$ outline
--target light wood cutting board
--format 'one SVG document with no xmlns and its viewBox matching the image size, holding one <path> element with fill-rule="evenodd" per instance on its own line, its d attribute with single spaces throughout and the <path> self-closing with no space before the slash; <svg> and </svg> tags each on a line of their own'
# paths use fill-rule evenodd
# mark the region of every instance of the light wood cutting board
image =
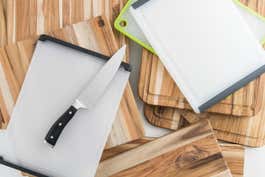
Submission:
<svg viewBox="0 0 265 177">
<path fill-rule="evenodd" d="M 120 176 L 125 177 L 129 176 L 131 177 L 135 176 L 140 177 L 146 176 L 151 177 L 169 177 L 188 176 L 192 177 L 199 176 L 227 176 L 225 177 L 232 176 L 223 157 L 219 145 L 218 145 L 211 127 L 208 121 L 202 121 L 188 127 L 172 133 L 137 147 L 104 160 L 99 165 L 96 177 L 107 177 L 111 176 L 116 177 Z"/>
<path fill-rule="evenodd" d="M 0 102 L 0 106 L 3 114 L 4 122 L 4 127 L 6 127 L 22 84 L 34 49 L 36 38 L 32 39 L 26 40 L 11 44 L 0 49 L 0 74 L 1 78 L 0 82 L 1 94 L 2 98 Z M 119 48 L 116 42 L 108 20 L 104 17 L 98 17 L 87 21 L 78 23 L 50 33 L 49 34 L 72 43 L 77 44 L 81 46 L 104 54 L 110 56 Z M 111 147 L 143 136 L 143 129 L 136 105 L 135 104 L 134 99 L 129 84 L 128 84 L 122 100 L 120 106 L 112 131 L 109 138 L 107 147 Z"/>
<path fill-rule="evenodd" d="M 142 68 L 140 73 L 139 86 L 139 94 L 143 101 L 148 104 L 153 105 L 172 107 L 182 109 L 192 109 L 164 67 L 158 58 L 158 57 L 145 50 L 144 49 L 142 57 Z M 263 74 L 262 76 L 248 84 L 248 85 L 229 96 L 225 99 L 219 103 L 207 110 L 207 112 L 218 113 L 229 115 L 240 116 L 254 116 L 260 111 L 261 105 L 262 90 L 264 86 L 265 80 Z M 250 0 L 248 1 L 242 0 L 246 5 L 252 8 L 257 11 L 261 14 L 265 14 L 263 0 Z"/>
<path fill-rule="evenodd" d="M 243 147 L 239 145 L 222 143 L 223 144 L 219 144 L 221 148 L 224 158 L 233 176 L 234 177 L 243 177 L 244 171 L 244 147 Z M 125 144 L 114 147 L 104 151 L 101 161 L 114 157 L 120 154 L 141 146 L 154 140 L 156 139 L 154 138 L 149 138 L 145 137 L 140 139 L 139 139 Z"/>
<path fill-rule="evenodd" d="M 13 42 L 25 39 L 29 37 L 37 34 L 41 34 L 61 28 L 67 25 L 72 24 L 95 17 L 101 15 L 105 15 L 110 21 L 112 25 L 115 18 L 119 13 L 120 10 L 126 2 L 126 0 L 26 0 L 28 1 L 20 0 L 0 0 L 2 2 L 0 4 L 4 4 L 5 14 L 7 39 L 6 40 L 7 43 Z M 125 38 L 121 35 L 116 35 L 116 38 L 120 38 L 119 43 L 124 42 Z"/>
</svg>

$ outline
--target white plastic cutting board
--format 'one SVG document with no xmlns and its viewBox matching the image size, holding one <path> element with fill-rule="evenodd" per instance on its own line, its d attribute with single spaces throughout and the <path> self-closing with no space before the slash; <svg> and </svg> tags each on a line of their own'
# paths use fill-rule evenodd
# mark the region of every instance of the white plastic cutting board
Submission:
<svg viewBox="0 0 265 177">
<path fill-rule="evenodd" d="M 263 49 L 236 8 L 234 3 L 230 0 L 219 1 L 217 0 L 206 0 L 198 1 L 194 0 L 184 1 L 160 0 L 139 0 L 133 4 L 130 10 L 135 20 L 169 72 L 172 77 L 195 111 L 200 112 L 208 108 L 252 80 L 265 71 L 265 58 Z"/>
<path fill-rule="evenodd" d="M 152 52 L 154 52 L 151 46 L 143 33 L 134 19 L 132 15 L 129 7 L 135 2 L 138 0 L 130 0 L 132 1 L 128 1 L 128 8 L 127 6 L 124 8 L 115 22 L 115 26 L 117 30 L 118 30 L 133 40 Z M 256 14 L 252 13 L 251 11 L 246 8 L 248 7 L 242 4 L 238 4 L 241 2 L 236 2 L 232 1 L 236 4 L 235 8 L 236 7 L 246 22 L 253 33 L 259 41 L 263 44 L 265 41 L 264 42 L 265 36 L 265 20 Z"/>
<path fill-rule="evenodd" d="M 2 156 L 8 159 L 13 163 L 17 163 L 14 152 L 13 151 L 12 152 L 13 148 L 9 139 L 8 140 L 7 132 L 4 130 L 0 130 L 0 145 L 1 143 L 0 152 L 0 156 Z M 23 177 L 20 171 L 16 170 L 6 166 L 2 165 L 0 165 L 0 175 L 4 177 Z"/>
<path fill-rule="evenodd" d="M 49 129 L 52 125 L 59 117 L 74 101 L 88 80 L 94 77 L 106 61 L 64 46 L 48 41 L 43 42 L 39 41 L 34 52 L 31 64 L 28 71 L 9 124 L 7 131 L 10 139 L 19 165 L 52 177 L 93 177 L 95 173 L 109 133 L 116 115 L 123 92 L 130 74 L 121 67 L 105 93 L 92 110 L 79 110 L 74 117 L 64 130 L 55 147 L 51 148 L 49 145 L 44 143 L 44 139 Z"/>
</svg>

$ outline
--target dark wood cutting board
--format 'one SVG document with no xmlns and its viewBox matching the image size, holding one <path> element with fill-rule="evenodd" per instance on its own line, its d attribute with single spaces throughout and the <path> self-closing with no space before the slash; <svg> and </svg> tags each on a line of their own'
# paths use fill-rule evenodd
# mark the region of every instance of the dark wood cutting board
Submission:
<svg viewBox="0 0 265 177">
<path fill-rule="evenodd" d="M 215 176 L 223 176 L 227 177 L 232 176 L 223 157 L 221 150 L 216 140 L 211 127 L 208 121 L 202 121 L 198 123 L 182 129 L 150 142 L 114 156 L 103 160 L 99 165 L 96 177 L 116 177 L 120 176 L 125 177 L 141 177 L 145 176 L 152 177 L 172 177 L 191 176 L 189 177 L 202 176 L 206 177 Z"/>
<path fill-rule="evenodd" d="M 232 144 L 222 143 L 218 145 L 220 145 L 224 158 L 227 163 L 230 170 L 233 176 L 234 177 L 243 177 L 244 171 L 244 155 L 245 151 L 243 146 Z M 103 161 L 110 158 L 115 157 L 115 156 L 141 146 L 147 143 L 155 140 L 155 138 L 151 138 L 145 137 L 122 145 L 120 145 L 104 151 L 101 161 Z"/>
<path fill-rule="evenodd" d="M 142 58 L 142 62 L 139 83 L 139 94 L 142 100 L 146 103 L 152 105 L 171 107 L 175 108 L 184 109 L 192 109 L 188 103 L 181 92 L 172 79 L 163 65 L 160 61 L 158 57 L 152 54 L 146 50 L 143 50 Z M 260 111 L 261 107 L 262 97 L 265 81 L 265 75 L 261 76 L 247 85 L 226 98 L 222 101 L 207 110 L 207 112 L 225 114 L 225 115 L 242 116 L 254 116 Z M 265 3 L 261 0 L 240 0 L 245 4 L 262 15 L 265 15 Z"/>
</svg>

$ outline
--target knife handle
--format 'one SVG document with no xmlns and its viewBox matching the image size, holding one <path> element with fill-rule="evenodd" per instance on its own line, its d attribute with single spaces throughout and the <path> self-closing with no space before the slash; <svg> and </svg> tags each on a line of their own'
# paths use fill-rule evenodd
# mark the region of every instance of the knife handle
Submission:
<svg viewBox="0 0 265 177">
<path fill-rule="evenodd" d="M 67 109 L 67 110 L 53 125 L 48 132 L 45 138 L 46 142 L 53 146 L 55 146 L 61 134 L 65 127 L 74 116 L 77 111 L 77 109 L 73 106 Z"/>
</svg>

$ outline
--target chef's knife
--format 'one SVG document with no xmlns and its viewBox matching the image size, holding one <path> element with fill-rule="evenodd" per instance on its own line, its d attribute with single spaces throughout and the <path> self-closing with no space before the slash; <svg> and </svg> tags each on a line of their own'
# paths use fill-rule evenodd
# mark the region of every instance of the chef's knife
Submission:
<svg viewBox="0 0 265 177">
<path fill-rule="evenodd" d="M 114 77 L 118 70 L 123 59 L 125 55 L 126 50 L 126 46 L 123 46 L 120 50 L 115 53 L 109 60 L 100 70 L 94 78 L 88 82 L 88 83 L 82 91 L 75 101 L 61 116 L 53 125 L 48 132 L 48 133 L 45 138 L 46 142 L 53 146 L 55 146 L 60 135 L 65 127 L 74 116 L 76 112 L 80 109 L 92 109 L 95 104 L 104 93 L 107 87 L 110 83 Z"/>
</svg>

